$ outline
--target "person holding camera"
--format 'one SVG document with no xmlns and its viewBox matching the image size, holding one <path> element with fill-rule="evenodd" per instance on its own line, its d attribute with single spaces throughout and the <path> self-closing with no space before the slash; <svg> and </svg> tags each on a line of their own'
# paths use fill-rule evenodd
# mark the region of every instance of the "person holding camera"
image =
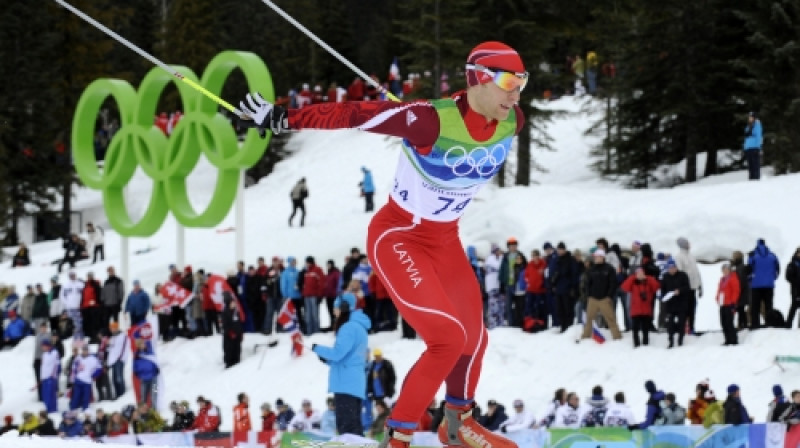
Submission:
<svg viewBox="0 0 800 448">
<path fill-rule="evenodd" d="M 630 312 L 631 316 L 634 347 L 640 347 L 640 331 L 642 335 L 641 341 L 646 347 L 649 342 L 649 330 L 653 315 L 654 303 L 655 296 L 660 287 L 658 280 L 651 276 L 646 275 L 643 267 L 639 266 L 635 270 L 621 285 L 621 289 L 630 295 Z"/>
<path fill-rule="evenodd" d="M 75 264 L 80 258 L 82 248 L 77 234 L 72 234 L 68 237 L 65 237 L 62 246 L 65 251 L 64 256 L 58 265 L 58 273 L 60 273 L 64 264 L 69 264 L 70 268 L 74 268 Z"/>
</svg>

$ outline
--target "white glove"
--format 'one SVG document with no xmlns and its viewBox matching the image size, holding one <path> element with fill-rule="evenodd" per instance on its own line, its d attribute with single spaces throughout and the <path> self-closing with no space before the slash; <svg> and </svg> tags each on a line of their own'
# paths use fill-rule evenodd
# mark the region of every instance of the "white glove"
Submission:
<svg viewBox="0 0 800 448">
<path fill-rule="evenodd" d="M 263 98 L 258 92 L 251 94 L 247 94 L 246 98 L 249 108 L 244 101 L 240 101 L 240 107 L 243 113 L 249 116 L 257 125 L 262 126 L 271 124 L 266 120 L 270 116 L 274 106 Z"/>
</svg>

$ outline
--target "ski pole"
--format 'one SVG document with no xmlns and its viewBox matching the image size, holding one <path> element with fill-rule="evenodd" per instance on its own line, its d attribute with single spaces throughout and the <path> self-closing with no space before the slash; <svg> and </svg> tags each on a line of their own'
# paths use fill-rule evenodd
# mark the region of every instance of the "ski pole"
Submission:
<svg viewBox="0 0 800 448">
<path fill-rule="evenodd" d="M 226 109 L 241 118 L 246 118 L 243 113 L 232 105 L 206 89 L 191 79 L 187 78 L 179 72 L 175 71 L 158 59 L 146 52 L 97 21 L 71 5 L 62 0 L 55 0 L 56 2 L 96 28 L 146 59 L 155 65 L 161 68 Z"/>
<path fill-rule="evenodd" d="M 269 7 L 326 50 L 368 83 L 376 88 L 390 99 L 396 102 L 400 101 L 397 97 L 381 85 L 327 44 L 288 14 L 276 5 L 270 0 L 263 0 L 261 1 Z"/>
</svg>

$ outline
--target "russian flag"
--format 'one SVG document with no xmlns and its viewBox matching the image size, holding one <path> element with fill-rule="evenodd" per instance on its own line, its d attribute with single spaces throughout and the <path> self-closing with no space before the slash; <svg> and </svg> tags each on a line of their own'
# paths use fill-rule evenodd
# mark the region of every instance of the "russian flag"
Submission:
<svg viewBox="0 0 800 448">
<path fill-rule="evenodd" d="M 592 324 L 592 336 L 593 340 L 599 344 L 603 344 L 606 340 L 604 336 L 600 331 L 595 321 L 593 321 Z"/>
<path fill-rule="evenodd" d="M 606 340 L 605 336 L 601 332 L 595 321 L 592 321 L 592 338 L 595 342 L 599 344 L 603 344 Z M 582 314 L 583 322 L 586 322 L 587 316 L 585 310 Z"/>
</svg>

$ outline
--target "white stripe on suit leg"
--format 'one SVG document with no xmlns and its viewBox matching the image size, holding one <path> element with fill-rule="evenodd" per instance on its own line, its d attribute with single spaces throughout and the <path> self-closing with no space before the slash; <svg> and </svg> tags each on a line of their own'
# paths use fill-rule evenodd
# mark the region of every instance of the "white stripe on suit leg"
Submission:
<svg viewBox="0 0 800 448">
<path fill-rule="evenodd" d="M 412 223 L 410 226 L 402 227 L 396 227 L 388 229 L 377 238 L 373 246 L 373 252 L 375 255 L 375 260 L 376 268 L 386 280 L 386 286 L 402 304 L 412 309 L 427 313 L 441 316 L 457 324 L 461 329 L 466 340 L 466 331 L 461 323 L 453 316 L 442 311 L 416 305 L 410 303 L 402 298 L 389 280 L 381 266 L 378 253 L 377 248 L 382 239 L 391 233 L 403 231 L 411 230 L 417 225 Z"/>
</svg>

